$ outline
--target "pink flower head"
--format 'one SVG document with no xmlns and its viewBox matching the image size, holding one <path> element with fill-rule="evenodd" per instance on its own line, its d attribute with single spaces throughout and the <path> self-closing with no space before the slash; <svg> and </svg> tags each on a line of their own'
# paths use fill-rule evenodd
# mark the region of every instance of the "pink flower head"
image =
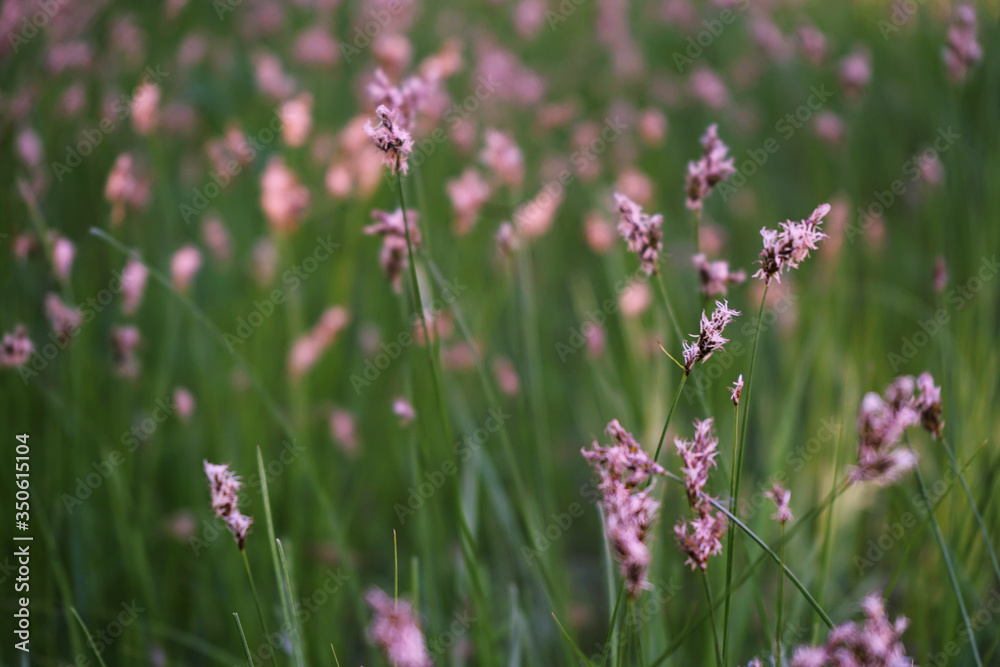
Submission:
<svg viewBox="0 0 1000 667">
<path fill-rule="evenodd" d="M 819 241 L 827 236 L 818 229 L 820 224 L 832 207 L 825 203 L 818 206 L 807 219 L 800 222 L 787 221 L 780 224 L 781 230 L 762 228 L 763 249 L 760 255 L 759 263 L 762 267 L 752 277 L 763 279 L 766 285 L 774 278 L 780 282 L 780 274 L 787 269 L 798 268 L 801 261 L 808 257 L 811 250 L 815 250 Z"/>
<path fill-rule="evenodd" d="M 114 226 L 122 222 L 128 209 L 137 210 L 143 208 L 148 200 L 150 189 L 150 183 L 148 177 L 141 171 L 132 155 L 125 153 L 117 157 L 108 178 L 105 189 L 105 197 L 112 206 L 111 222 Z"/>
<path fill-rule="evenodd" d="M 238 508 L 238 493 L 243 485 L 239 477 L 232 473 L 227 464 L 211 464 L 206 460 L 202 463 L 209 482 L 212 506 L 217 517 L 225 519 L 228 527 L 236 540 L 240 550 L 244 550 L 248 531 L 253 521 L 251 517 L 242 515 Z"/>
<path fill-rule="evenodd" d="M 713 514 L 708 509 L 709 505 L 705 502 L 696 512 L 695 518 L 687 521 L 682 520 L 673 527 L 680 550 L 686 555 L 685 565 L 689 565 L 694 570 L 699 569 L 706 571 L 709 558 L 722 552 L 722 543 L 721 539 L 725 532 L 727 525 L 727 518 L 724 513 L 720 512 Z"/>
<path fill-rule="evenodd" d="M 910 398 L 897 392 L 895 396 L 889 391 L 890 398 L 899 398 L 889 403 L 873 391 L 865 395 L 859 408 L 857 423 L 858 441 L 858 464 L 851 476 L 851 482 L 869 481 L 881 486 L 896 482 L 918 463 L 915 454 L 910 450 L 897 447 L 906 429 L 920 423 L 920 414 L 911 404 Z"/>
<path fill-rule="evenodd" d="M 134 259 L 129 259 L 121 274 L 122 294 L 123 294 L 122 311 L 127 315 L 133 314 L 141 303 L 148 274 L 148 270 L 142 262 Z"/>
<path fill-rule="evenodd" d="M 619 233 L 626 241 L 629 250 L 638 256 L 643 270 L 648 275 L 654 274 L 657 270 L 658 257 L 662 244 L 662 215 L 656 214 L 651 216 L 645 213 L 641 207 L 624 194 L 616 192 L 614 196 L 617 209 L 620 215 L 620 220 L 617 227 Z"/>
<path fill-rule="evenodd" d="M 400 121 L 401 114 L 398 109 L 391 108 L 380 104 L 375 113 L 379 124 L 373 125 L 370 121 L 364 126 L 364 130 L 372 140 L 375 146 L 382 152 L 385 165 L 389 167 L 391 173 L 395 175 L 401 173 L 405 175 L 408 171 L 408 165 L 407 160 L 413 149 L 413 141 L 410 133 L 401 126 Z"/>
<path fill-rule="evenodd" d="M 430 667 L 432 662 L 427 650 L 425 639 L 416 614 L 409 602 L 392 598 L 374 586 L 365 593 L 365 600 L 374 612 L 374 617 L 367 630 L 370 640 L 382 650 L 389 662 L 397 667 Z"/>
<path fill-rule="evenodd" d="M 695 343 L 683 340 L 683 356 L 685 364 L 685 372 L 690 373 L 695 363 L 709 358 L 713 352 L 721 349 L 729 341 L 721 335 L 725 328 L 740 312 L 728 308 L 728 302 L 722 302 L 716 301 L 716 308 L 709 319 L 703 310 L 699 335 L 690 334 L 690 336 L 697 339 Z"/>
<path fill-rule="evenodd" d="M 930 373 L 924 372 L 917 378 L 916 382 L 918 393 L 915 400 L 915 407 L 920 412 L 921 425 L 932 434 L 935 439 L 941 439 L 941 430 L 944 424 L 941 420 L 942 407 L 941 388 L 934 385 L 934 380 Z"/>
<path fill-rule="evenodd" d="M 69 239 L 60 236 L 56 236 L 52 244 L 53 254 L 53 261 L 57 277 L 62 281 L 67 281 L 71 270 L 75 254 L 75 246 Z"/>
<path fill-rule="evenodd" d="M 34 350 L 34 346 L 23 325 L 18 324 L 12 333 L 5 333 L 0 344 L 0 367 L 13 367 L 22 365 L 29 360 Z"/>
<path fill-rule="evenodd" d="M 879 592 L 872 592 L 860 603 L 866 617 L 864 624 L 846 623 L 836 627 L 829 632 L 826 644 L 819 647 L 798 647 L 793 654 L 790 667 L 865 666 L 869 665 L 881 667 L 910 667 L 914 664 L 912 659 L 907 657 L 901 637 L 908 625 L 908 620 L 903 616 L 890 623 L 886 613 L 884 600 Z"/>
<path fill-rule="evenodd" d="M 431 83 L 418 76 L 412 76 L 405 79 L 398 85 L 394 85 L 386 74 L 381 68 L 377 68 L 367 86 L 367 91 L 370 102 L 377 108 L 384 106 L 396 112 L 393 122 L 401 132 L 406 132 L 407 138 L 414 128 L 417 113 L 420 108 L 429 97 L 433 87 Z"/>
<path fill-rule="evenodd" d="M 78 332 L 83 320 L 82 312 L 78 309 L 67 305 L 55 294 L 51 293 L 46 296 L 45 307 L 48 318 L 61 346 L 65 345 Z"/>
<path fill-rule="evenodd" d="M 131 105 L 132 123 L 136 132 L 141 135 L 147 135 L 156 129 L 159 119 L 160 88 L 156 83 L 147 82 L 141 85 L 133 97 Z"/>
<path fill-rule="evenodd" d="M 692 263 L 698 272 L 703 292 L 706 296 L 725 295 L 729 285 L 743 283 L 746 278 L 746 272 L 742 270 L 733 272 L 729 270 L 729 265 L 727 261 L 721 260 L 709 262 L 703 252 L 692 257 Z"/>
<path fill-rule="evenodd" d="M 490 186 L 473 166 L 465 169 L 459 178 L 447 181 L 445 188 L 456 214 L 456 220 L 455 224 L 456 234 L 462 235 L 470 231 L 477 221 L 480 210 L 492 194 Z"/>
<path fill-rule="evenodd" d="M 695 435 L 692 441 L 679 438 L 675 438 L 675 445 L 683 463 L 681 471 L 685 479 L 685 486 L 690 504 L 693 508 L 703 502 L 703 492 L 711 468 L 717 467 L 716 458 L 718 454 L 718 439 L 713 435 L 712 430 L 714 419 L 710 417 L 704 420 L 694 420 Z"/>
<path fill-rule="evenodd" d="M 786 523 L 794 518 L 790 509 L 790 491 L 776 481 L 772 481 L 771 488 L 766 491 L 764 495 L 770 499 L 775 503 L 777 510 L 770 518 L 782 524 Z"/>
<path fill-rule="evenodd" d="M 298 147 L 304 144 L 312 129 L 312 118 L 313 96 L 306 91 L 283 103 L 280 114 L 282 125 L 283 140 L 289 147 Z"/>
<path fill-rule="evenodd" d="M 594 466 L 601 478 L 599 488 L 602 493 L 602 507 L 605 518 L 606 535 L 611 545 L 630 594 L 634 599 L 644 589 L 649 587 L 646 575 L 651 558 L 646 542 L 660 505 L 652 496 L 652 484 L 640 491 L 637 487 L 649 481 L 657 474 L 664 474 L 665 470 L 650 458 L 630 433 L 623 428 L 616 419 L 607 424 L 606 432 L 614 442 L 613 446 L 601 447 L 595 439 L 590 450 L 581 450 L 582 455 Z"/>
<path fill-rule="evenodd" d="M 179 291 L 184 292 L 188 290 L 195 276 L 200 269 L 202 260 L 200 251 L 194 245 L 186 245 L 177 251 L 171 258 L 171 272 L 173 283 Z"/>
<path fill-rule="evenodd" d="M 686 206 L 691 210 L 698 211 L 702 209 L 704 201 L 716 184 L 725 180 L 736 171 L 734 165 L 733 158 L 728 157 L 728 148 L 718 137 L 716 124 L 711 124 L 701 140 L 703 148 L 703 154 L 700 160 L 688 163 L 686 190 L 687 195 Z"/>
<path fill-rule="evenodd" d="M 740 374 L 737 381 L 733 382 L 734 386 L 730 390 L 732 399 L 734 406 L 738 406 L 744 384 L 742 374 Z"/>
<path fill-rule="evenodd" d="M 868 85 L 871 79 L 871 57 L 867 50 L 859 46 L 841 61 L 840 72 L 840 78 L 841 84 L 848 96 L 856 96 L 861 94 Z"/>
<path fill-rule="evenodd" d="M 273 231 L 286 235 L 296 230 L 309 204 L 310 196 L 309 190 L 301 183 L 295 173 L 287 167 L 283 159 L 277 156 L 271 156 L 261 177 L 261 207 Z"/>
<path fill-rule="evenodd" d="M 136 356 L 136 350 L 141 342 L 141 335 L 137 327 L 130 325 L 113 327 L 111 334 L 113 361 L 116 375 L 130 379 L 135 379 L 139 373 L 139 362 Z"/>
<path fill-rule="evenodd" d="M 293 343 L 288 359 L 288 372 L 293 380 L 298 380 L 304 375 L 317 363 L 324 352 L 333 344 L 337 335 L 350 322 L 350 313 L 341 306 L 333 306 L 325 311 L 316 325 Z"/>
<path fill-rule="evenodd" d="M 393 402 L 392 409 L 394 414 L 399 418 L 401 426 L 407 426 L 415 419 L 416 415 L 413 405 L 408 401 L 401 397 L 397 397 Z"/>
<path fill-rule="evenodd" d="M 524 160 L 520 149 L 510 135 L 493 128 L 486 128 L 484 135 L 485 146 L 479 156 L 480 161 L 497 176 L 499 180 L 513 187 L 521 185 L 524 178 Z"/>
<path fill-rule="evenodd" d="M 417 224 L 418 212 L 414 210 L 407 210 L 405 218 L 408 222 L 408 228 L 404 222 L 403 209 L 397 209 L 391 213 L 379 210 L 371 211 L 375 223 L 367 226 L 363 230 L 365 234 L 382 236 L 383 242 L 380 257 L 380 263 L 384 272 L 391 282 L 395 291 L 399 292 L 401 275 L 409 265 L 406 231 L 409 230 L 410 242 L 413 248 L 419 248 L 421 244 L 421 235 Z"/>
<path fill-rule="evenodd" d="M 971 4 L 962 4 L 957 7 L 954 20 L 947 33 L 947 41 L 943 51 L 943 57 L 949 76 L 954 83 L 961 83 L 968 75 L 968 70 L 982 59 L 982 48 L 977 39 L 977 21 L 975 7 Z"/>
</svg>

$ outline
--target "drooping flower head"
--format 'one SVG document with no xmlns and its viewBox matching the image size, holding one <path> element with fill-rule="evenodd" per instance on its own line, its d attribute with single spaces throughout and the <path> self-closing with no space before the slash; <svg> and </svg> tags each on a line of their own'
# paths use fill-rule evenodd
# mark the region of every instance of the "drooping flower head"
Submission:
<svg viewBox="0 0 1000 667">
<path fill-rule="evenodd" d="M 704 200 L 708 197 L 715 185 L 725 180 L 731 175 L 735 173 L 734 162 L 728 155 L 729 148 L 719 139 L 716 124 L 711 124 L 701 139 L 703 154 L 699 160 L 688 163 L 686 190 L 687 196 L 686 205 L 688 209 L 698 211 L 702 209 Z"/>
<path fill-rule="evenodd" d="M 759 260 L 760 268 L 753 277 L 762 279 L 768 285 L 773 277 L 780 282 L 780 273 L 788 269 L 797 268 L 800 264 L 826 235 L 819 230 L 819 226 L 832 207 L 825 203 L 818 206 L 807 219 L 799 222 L 787 221 L 780 224 L 780 229 L 772 229 L 762 228 L 763 248 Z"/>
<path fill-rule="evenodd" d="M 651 216 L 645 213 L 640 206 L 624 194 L 616 192 L 614 196 L 617 209 L 620 215 L 620 220 L 617 227 L 619 234 L 626 240 L 629 251 L 635 253 L 639 258 L 643 270 L 649 275 L 655 274 L 657 268 L 658 258 L 662 243 L 662 215 L 656 214 Z"/>
<path fill-rule="evenodd" d="M 716 301 L 716 308 L 710 319 L 703 310 L 698 336 L 691 333 L 691 337 L 697 338 L 696 342 L 683 341 L 683 357 L 685 364 L 685 372 L 690 373 L 695 363 L 709 358 L 713 352 L 721 349 L 729 341 L 721 335 L 725 328 L 740 312 L 728 308 L 728 302 L 722 302 Z"/>
<path fill-rule="evenodd" d="M 433 664 L 427 650 L 425 639 L 416 614 L 409 602 L 392 598 L 378 588 L 374 587 L 365 592 L 365 600 L 375 614 L 367 630 L 370 640 L 382 650 L 389 662 L 397 667 L 429 667 Z"/>
<path fill-rule="evenodd" d="M 413 141 L 411 135 L 401 124 L 401 112 L 397 109 L 381 105 L 376 110 L 375 114 L 378 122 L 374 125 L 370 120 L 364 127 L 365 131 L 372 140 L 375 146 L 382 152 L 384 162 L 392 174 L 407 174 L 408 170 L 407 160 L 413 149 Z"/>
<path fill-rule="evenodd" d="M 209 482 L 212 506 L 217 516 L 225 520 L 230 531 L 236 540 L 240 550 L 245 549 L 246 538 L 253 519 L 242 514 L 238 510 L 238 493 L 242 486 L 241 480 L 229 468 L 228 464 L 211 464 L 206 459 L 203 463 L 205 472 Z"/>
<path fill-rule="evenodd" d="M 730 271 L 728 262 L 724 260 L 708 261 L 704 253 L 700 253 L 692 257 L 692 262 L 699 275 L 702 291 L 706 296 L 725 295 L 729 285 L 743 283 L 746 279 L 746 272 L 742 270 Z"/>
<path fill-rule="evenodd" d="M 891 624 L 887 616 L 884 601 L 879 592 L 874 592 L 865 597 L 861 604 L 865 617 L 864 624 L 846 623 L 836 627 L 829 632 L 826 644 L 819 647 L 798 647 L 792 656 L 791 667 L 863 666 L 896 667 L 910 667 L 914 664 L 912 659 L 907 657 L 901 636 L 909 624 L 905 617 L 899 617 Z"/>
<path fill-rule="evenodd" d="M 647 540 L 659 509 L 659 504 L 652 495 L 652 484 L 639 491 L 638 486 L 651 480 L 654 475 L 664 474 L 665 470 L 650 458 L 630 433 L 623 428 L 616 419 L 607 424 L 606 432 L 615 443 L 605 448 L 594 441 L 591 450 L 581 450 L 582 455 L 595 467 L 601 478 L 599 486 L 603 496 L 602 507 L 604 513 L 606 534 L 631 597 L 636 598 L 643 589 L 649 588 L 647 573 L 651 558 Z"/>
<path fill-rule="evenodd" d="M 363 230 L 365 234 L 382 236 L 383 241 L 380 257 L 380 263 L 384 272 L 391 282 L 395 291 L 399 293 L 401 273 L 409 266 L 406 231 L 409 230 L 411 245 L 415 248 L 421 247 L 421 235 L 417 223 L 418 211 L 408 209 L 404 218 L 402 208 L 391 212 L 372 210 L 373 224 L 366 226 Z"/>
</svg>

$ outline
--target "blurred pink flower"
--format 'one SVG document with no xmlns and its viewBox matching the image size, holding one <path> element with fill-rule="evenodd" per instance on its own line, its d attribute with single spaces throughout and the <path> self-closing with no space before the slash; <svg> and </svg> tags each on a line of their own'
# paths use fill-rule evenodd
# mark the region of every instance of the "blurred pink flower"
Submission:
<svg viewBox="0 0 1000 667">
<path fill-rule="evenodd" d="M 279 234 L 290 234 L 296 230 L 309 204 L 310 198 L 309 190 L 301 183 L 296 175 L 286 165 L 283 159 L 277 156 L 271 156 L 261 177 L 261 207 L 273 231 Z"/>
<path fill-rule="evenodd" d="M 186 292 L 189 288 L 195 276 L 200 269 L 202 262 L 201 252 L 194 246 L 189 244 L 181 248 L 172 256 L 171 263 L 171 272 L 172 280 L 176 288 L 182 292 Z"/>
<path fill-rule="evenodd" d="M 375 614 L 367 630 L 370 640 L 382 650 L 388 661 L 396 667 L 431 667 L 432 662 L 428 653 L 424 636 L 416 614 L 407 601 L 391 598 L 378 588 L 373 587 L 366 592 L 365 599 Z"/>
<path fill-rule="evenodd" d="M 312 129 L 312 118 L 313 96 L 306 92 L 284 102 L 281 107 L 280 115 L 282 123 L 283 141 L 290 147 L 299 147 L 305 143 Z"/>
<path fill-rule="evenodd" d="M 0 344 L 0 367 L 13 367 L 25 364 L 30 358 L 34 350 L 33 344 L 28 336 L 25 327 L 19 323 L 11 333 L 5 333 Z"/>
</svg>

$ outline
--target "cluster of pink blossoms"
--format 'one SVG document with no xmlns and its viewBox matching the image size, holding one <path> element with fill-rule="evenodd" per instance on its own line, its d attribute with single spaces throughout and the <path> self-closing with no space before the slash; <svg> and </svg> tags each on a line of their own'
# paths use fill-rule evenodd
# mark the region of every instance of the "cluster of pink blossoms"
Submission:
<svg viewBox="0 0 1000 667">
<path fill-rule="evenodd" d="M 373 587 L 366 592 L 365 599 L 376 615 L 367 629 L 370 640 L 381 648 L 389 662 L 397 667 L 430 667 L 432 663 L 426 647 L 425 639 L 416 614 L 409 602 L 392 598 L 378 588 Z"/>
<path fill-rule="evenodd" d="M 690 373 L 695 363 L 709 358 L 713 352 L 721 349 L 729 341 L 721 335 L 725 328 L 740 312 L 728 308 L 728 302 L 721 302 L 717 301 L 715 310 L 709 319 L 703 310 L 699 335 L 690 334 L 697 339 L 694 343 L 683 341 L 683 356 L 686 373 Z"/>
<path fill-rule="evenodd" d="M 695 435 L 693 440 L 675 439 L 675 445 L 683 463 L 681 470 L 684 477 L 687 495 L 693 518 L 689 520 L 682 520 L 673 527 L 680 550 L 688 557 L 684 563 L 696 569 L 707 570 L 707 559 L 722 552 L 722 538 L 727 526 L 727 518 L 723 512 L 711 513 L 712 498 L 704 491 L 710 470 L 717 466 L 718 441 L 712 433 L 713 418 L 694 421 Z"/>
<path fill-rule="evenodd" d="M 662 215 L 656 214 L 651 216 L 645 213 L 640 206 L 624 194 L 616 192 L 614 196 L 617 209 L 620 215 L 620 220 L 617 227 L 619 233 L 627 243 L 628 249 L 639 257 L 642 268 L 648 275 L 654 274 L 657 269 L 658 258 L 662 243 Z"/>
<path fill-rule="evenodd" d="M 719 139 L 716 124 L 712 124 L 707 130 L 701 141 L 703 148 L 703 156 L 697 161 L 688 162 L 688 167 L 686 187 L 687 198 L 686 205 L 688 209 L 698 211 L 702 210 L 704 200 L 708 197 L 715 185 L 723 181 L 736 172 L 733 159 L 728 156 L 728 147 Z"/>
<path fill-rule="evenodd" d="M 244 483 L 229 468 L 228 464 L 211 464 L 207 460 L 203 462 L 206 475 L 209 481 L 212 505 L 217 517 L 223 518 L 241 550 L 245 550 L 246 538 L 253 519 L 240 513 L 238 506 L 238 493 Z"/>
<path fill-rule="evenodd" d="M 402 273 L 408 266 L 407 230 L 409 231 L 410 243 L 415 249 L 421 246 L 421 234 L 417 225 L 418 211 L 408 209 L 404 217 L 402 208 L 391 212 L 376 210 L 372 211 L 372 216 L 375 222 L 363 229 L 365 234 L 382 236 L 383 241 L 380 257 L 380 263 L 383 271 L 391 282 L 395 291 L 400 292 L 400 278 Z"/>
<path fill-rule="evenodd" d="M 761 267 L 752 277 L 763 279 L 766 285 L 775 277 L 779 282 L 781 272 L 798 267 L 801 261 L 807 258 L 811 250 L 815 250 L 819 241 L 827 236 L 818 229 L 824 218 L 832 207 L 825 203 L 818 206 L 807 219 L 799 222 L 787 221 L 780 224 L 781 230 L 762 228 L 763 247 L 759 262 Z"/>
<path fill-rule="evenodd" d="M 606 534 L 618 562 L 630 596 L 634 598 L 650 586 L 646 575 L 652 556 L 646 542 L 658 512 L 659 504 L 652 496 L 652 483 L 639 491 L 640 486 L 652 480 L 654 475 L 664 474 L 665 470 L 651 459 L 634 438 L 617 420 L 612 420 L 604 430 L 614 441 L 613 446 L 603 447 L 594 440 L 591 450 L 581 450 L 582 455 L 594 466 L 601 478 L 599 489 L 603 494 L 602 507 L 605 517 Z"/>
</svg>

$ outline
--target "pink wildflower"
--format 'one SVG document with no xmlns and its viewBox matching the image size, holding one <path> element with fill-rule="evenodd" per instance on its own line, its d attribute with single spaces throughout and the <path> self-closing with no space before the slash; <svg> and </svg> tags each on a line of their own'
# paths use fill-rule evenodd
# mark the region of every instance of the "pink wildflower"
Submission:
<svg viewBox="0 0 1000 667">
<path fill-rule="evenodd" d="M 695 363 L 708 359 L 713 352 L 721 349 L 729 341 L 721 335 L 725 328 L 740 312 L 728 308 L 728 302 L 722 302 L 716 301 L 716 309 L 709 319 L 703 310 L 698 336 L 691 333 L 691 337 L 697 338 L 696 342 L 683 341 L 683 356 L 685 364 L 685 372 L 690 373 Z"/>
<path fill-rule="evenodd" d="M 760 255 L 759 263 L 762 267 L 752 276 L 761 279 L 768 285 L 773 277 L 780 281 L 780 274 L 785 270 L 798 267 L 801 261 L 808 257 L 811 250 L 815 250 L 819 241 L 827 236 L 818 229 L 820 224 L 832 207 L 825 203 L 818 206 L 807 219 L 800 222 L 787 221 L 780 224 L 781 230 L 762 228 L 763 249 Z"/>
<path fill-rule="evenodd" d="M 687 196 L 686 207 L 697 212 L 702 209 L 704 200 L 708 197 L 715 185 L 723 181 L 736 172 L 733 159 L 727 156 L 729 149 L 718 137 L 716 124 L 711 124 L 701 140 L 703 148 L 703 154 L 700 160 L 688 163 L 686 190 Z"/>
<path fill-rule="evenodd" d="M 404 217 L 402 209 L 397 209 L 392 213 L 379 210 L 371 211 L 375 223 L 364 228 L 365 234 L 382 236 L 383 241 L 380 257 L 380 263 L 384 272 L 391 282 L 395 291 L 399 293 L 401 275 L 409 265 L 406 231 L 409 230 L 410 242 L 414 249 L 421 247 L 421 236 L 417 223 L 418 211 L 408 209 L 405 216 L 409 226 L 404 226 Z"/>
<path fill-rule="evenodd" d="M 640 206 L 623 194 L 615 192 L 614 196 L 617 209 L 620 215 L 620 220 L 617 227 L 619 233 L 626 241 L 629 250 L 638 256 L 643 270 L 648 276 L 656 273 L 659 254 L 662 243 L 662 215 L 656 214 L 651 216 L 645 213 Z"/>
<path fill-rule="evenodd" d="M 227 464 L 211 464 L 207 460 L 203 462 L 205 472 L 209 482 L 212 506 L 215 511 L 216 516 L 225 520 L 241 551 L 245 549 L 246 538 L 249 528 L 252 523 L 252 518 L 241 514 L 238 508 L 238 493 L 243 485 L 238 476 L 234 475 Z"/>
<path fill-rule="evenodd" d="M 409 132 L 403 128 L 400 122 L 401 115 L 398 109 L 380 105 L 376 110 L 377 125 L 373 125 L 370 120 L 363 128 L 375 145 L 383 154 L 383 161 L 393 175 L 400 174 L 405 175 L 408 171 L 408 165 L 407 160 L 413 149 L 413 141 Z"/>
<path fill-rule="evenodd" d="M 416 614 L 409 602 L 392 598 L 379 589 L 374 587 L 365 592 L 365 600 L 374 612 L 374 617 L 368 628 L 369 638 L 382 650 L 389 662 L 397 667 L 430 667 L 432 663 L 426 647 L 425 639 Z"/>
<path fill-rule="evenodd" d="M 706 296 L 725 295 L 729 285 L 743 283 L 746 279 L 746 272 L 742 270 L 731 272 L 727 261 L 721 260 L 709 262 L 703 252 L 692 257 L 692 263 L 698 272 L 703 292 Z"/>
</svg>

